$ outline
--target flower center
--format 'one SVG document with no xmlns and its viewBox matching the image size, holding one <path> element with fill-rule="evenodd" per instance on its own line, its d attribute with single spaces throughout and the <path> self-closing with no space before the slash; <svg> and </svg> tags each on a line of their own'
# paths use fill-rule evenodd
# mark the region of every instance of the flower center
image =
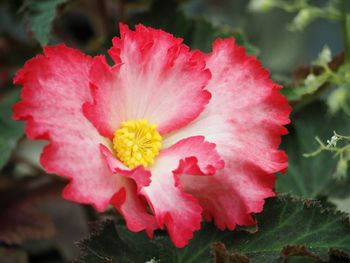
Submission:
<svg viewBox="0 0 350 263">
<path fill-rule="evenodd" d="M 154 124 L 150 124 L 147 119 L 142 120 L 130 120 L 122 123 L 120 128 L 115 131 L 113 141 L 113 147 L 119 160 L 123 162 L 127 167 L 132 168 L 141 165 L 147 167 L 153 164 L 155 158 L 159 153 L 161 146 L 162 137 L 157 130 L 157 126 Z"/>
</svg>

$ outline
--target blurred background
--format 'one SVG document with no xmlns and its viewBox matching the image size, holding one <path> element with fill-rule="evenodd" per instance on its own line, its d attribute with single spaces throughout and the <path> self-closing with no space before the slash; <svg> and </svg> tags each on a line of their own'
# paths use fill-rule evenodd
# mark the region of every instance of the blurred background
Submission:
<svg viewBox="0 0 350 263">
<path fill-rule="evenodd" d="M 89 223 L 99 218 L 115 216 L 115 210 L 108 211 L 103 215 L 97 215 L 91 207 L 69 202 L 62 199 L 60 193 L 66 182 L 57 176 L 45 174 L 38 161 L 44 142 L 28 141 L 23 134 L 23 123 L 11 121 L 11 107 L 19 98 L 19 87 L 15 87 L 12 82 L 15 72 L 30 58 L 42 52 L 42 46 L 63 43 L 92 55 L 105 54 L 110 46 L 112 37 L 118 35 L 118 22 L 133 25 L 140 23 L 162 29 L 182 38 L 192 48 L 210 52 L 212 42 L 215 38 L 233 36 L 239 44 L 245 46 L 248 53 L 257 56 L 271 73 L 273 79 L 285 87 L 282 92 L 287 96 L 293 108 L 292 122 L 289 126 L 290 134 L 284 137 L 282 147 L 289 153 L 290 167 L 286 174 L 278 175 L 276 191 L 319 200 L 326 206 L 333 207 L 350 213 L 350 176 L 347 168 L 350 157 L 347 138 L 334 137 L 335 145 L 330 145 L 334 131 L 339 135 L 350 136 L 350 112 L 348 106 L 350 76 L 347 56 L 345 52 L 347 27 L 340 22 L 337 16 L 349 16 L 350 1 L 289 1 L 259 0 L 253 1 L 237 0 L 55 0 L 0 0 L 0 262 L 38 263 L 45 262 L 69 262 L 79 256 L 79 247 L 74 243 L 87 236 L 93 226 Z M 321 143 L 315 141 L 317 135 Z M 307 158 L 304 153 L 312 153 Z"/>
</svg>

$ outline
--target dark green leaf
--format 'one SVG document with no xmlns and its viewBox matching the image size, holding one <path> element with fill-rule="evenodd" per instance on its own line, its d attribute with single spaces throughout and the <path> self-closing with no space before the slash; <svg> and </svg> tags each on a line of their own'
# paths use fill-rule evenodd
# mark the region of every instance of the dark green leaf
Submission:
<svg viewBox="0 0 350 263">
<path fill-rule="evenodd" d="M 350 176 L 344 181 L 340 182 L 334 179 L 333 175 L 336 169 L 338 159 L 334 158 L 330 152 L 324 152 L 314 157 L 307 158 L 303 157 L 303 153 L 308 153 L 313 151 L 319 147 L 315 140 L 315 136 L 320 137 L 324 142 L 332 136 L 334 130 L 340 134 L 346 135 L 350 134 L 350 123 L 349 118 L 346 114 L 342 112 L 332 115 L 327 112 L 327 106 L 322 102 L 315 102 L 296 114 L 292 116 L 292 124 L 289 128 L 290 133 L 283 138 L 283 147 L 286 151 L 289 157 L 289 167 L 286 174 L 280 175 L 277 181 L 277 191 L 305 197 L 314 198 L 325 195 L 338 196 L 345 196 L 350 194 L 349 188 L 350 186 Z"/>
<path fill-rule="evenodd" d="M 22 136 L 24 127 L 22 122 L 17 122 L 11 119 L 12 111 L 12 107 L 14 103 L 18 100 L 19 96 L 19 92 L 12 92 L 5 97 L 0 100 L 0 159 L 0 169 L 6 164 L 10 156 L 16 145 L 18 139 Z"/>
<path fill-rule="evenodd" d="M 36 39 L 39 41 L 42 46 L 46 45 L 48 43 L 51 29 L 51 25 L 56 15 L 56 9 L 58 5 L 63 3 L 68 0 L 26 0 L 27 9 L 28 9 L 26 14 L 30 24 L 31 30 L 34 34 Z"/>
<path fill-rule="evenodd" d="M 209 21 L 201 17 L 195 18 L 187 17 L 177 2 L 173 0 L 167 1 L 156 0 L 149 11 L 145 13 L 136 15 L 131 19 L 130 24 L 135 24 L 140 23 L 149 26 L 162 29 L 175 35 L 174 36 L 183 38 L 185 43 L 194 49 L 199 49 L 205 52 L 210 52 L 212 42 L 217 38 L 221 38 L 234 37 L 237 44 L 244 46 L 246 49 L 248 54 L 254 55 L 258 55 L 258 49 L 249 43 L 241 31 L 232 29 L 228 26 L 215 26 Z"/>
<path fill-rule="evenodd" d="M 343 251 L 348 254 L 350 253 L 350 226 L 348 217 L 344 214 L 330 210 L 325 210 L 317 203 L 310 201 L 304 201 L 287 197 L 280 197 L 273 200 L 269 200 L 266 205 L 262 214 L 257 215 L 257 219 L 259 223 L 259 231 L 253 235 L 241 232 L 236 234 L 233 238 L 226 243 L 226 247 L 231 248 L 231 251 L 247 255 L 253 262 L 275 262 L 278 255 L 285 257 L 299 255 L 323 259 L 327 261 L 329 249 L 332 248 Z"/>
<path fill-rule="evenodd" d="M 182 249 L 176 249 L 164 233 L 156 233 L 154 240 L 149 240 L 144 233 L 133 233 L 129 231 L 122 225 L 118 225 L 117 230 L 112 222 L 104 223 L 99 231 L 80 243 L 83 254 L 80 262 L 91 263 L 104 261 L 109 262 L 145 262 L 153 259 L 171 263 L 212 262 L 212 256 L 210 249 L 218 242 L 224 244 L 227 250 L 214 248 L 214 255 L 222 259 L 228 256 L 230 260 L 246 260 L 246 256 L 254 263 L 265 263 L 280 262 L 284 259 L 293 256 L 300 256 L 320 260 L 328 260 L 330 250 L 350 254 L 350 229 L 349 220 L 343 213 L 323 209 L 318 203 L 311 201 L 305 201 L 285 196 L 268 200 L 263 213 L 257 215 L 259 231 L 253 234 L 245 231 L 220 231 L 211 224 L 203 224 L 201 230 L 197 232 L 189 245 Z"/>
<path fill-rule="evenodd" d="M 137 233 L 129 232 L 125 227 L 120 225 L 117 230 L 112 221 L 106 221 L 100 226 L 100 230 L 92 234 L 89 238 L 84 240 L 78 244 L 82 251 L 84 252 L 82 257 L 79 262 L 89 263 L 100 262 L 103 260 L 106 262 L 144 262 L 155 257 L 159 259 L 161 255 L 170 246 L 169 241 L 164 237 L 156 236 L 154 240 L 150 240 L 144 233 Z"/>
</svg>

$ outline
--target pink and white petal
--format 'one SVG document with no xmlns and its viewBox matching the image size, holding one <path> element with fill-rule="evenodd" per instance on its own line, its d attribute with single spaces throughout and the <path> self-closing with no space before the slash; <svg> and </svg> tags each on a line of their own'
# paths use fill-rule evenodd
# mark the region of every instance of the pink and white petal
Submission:
<svg viewBox="0 0 350 263">
<path fill-rule="evenodd" d="M 119 127 L 121 122 L 133 119 L 147 119 L 152 123 L 157 124 L 162 135 L 178 129 L 186 125 L 197 117 L 203 110 L 210 98 L 210 93 L 204 89 L 210 78 L 210 72 L 205 67 L 205 55 L 199 52 L 190 52 L 188 47 L 180 42 L 183 41 L 163 31 L 145 27 L 141 25 L 136 26 L 136 31 L 132 31 L 126 26 L 121 24 L 121 38 L 113 38 L 113 46 L 109 52 L 117 65 L 111 68 L 107 65 L 103 59 L 97 59 L 91 70 L 91 82 L 93 90 L 94 102 L 84 106 L 84 111 L 89 119 L 102 134 L 111 138 L 114 131 Z"/>
<path fill-rule="evenodd" d="M 220 228 L 227 227 L 231 229 L 237 224 L 249 224 L 253 222 L 250 213 L 262 211 L 265 198 L 273 196 L 274 173 L 287 169 L 287 157 L 284 152 L 278 150 L 282 135 L 287 133 L 286 128 L 282 126 L 289 122 L 290 107 L 285 98 L 277 92 L 280 87 L 269 79 L 269 73 L 263 68 L 256 58 L 246 56 L 244 49 L 234 44 L 233 39 L 219 40 L 213 44 L 213 52 L 207 56 L 207 65 L 212 74 L 212 78 L 207 88 L 212 95 L 211 101 L 197 119 L 182 129 L 165 137 L 162 145 L 169 147 L 179 140 L 190 136 L 203 135 L 206 140 L 216 144 L 216 150 L 225 162 L 225 168 L 214 175 L 209 177 L 203 177 L 181 176 L 181 182 L 185 190 L 199 199 L 207 219 L 213 217 Z M 220 195 L 224 192 L 227 196 Z M 219 198 L 210 199 L 215 196 Z M 225 218 L 221 215 L 225 213 Z"/>
<path fill-rule="evenodd" d="M 111 203 L 119 212 L 122 215 L 126 222 L 128 229 L 135 232 L 146 230 L 149 237 L 153 237 L 153 231 L 159 227 L 155 218 L 153 215 L 149 214 L 147 210 L 146 211 L 147 204 L 146 200 L 143 200 L 144 198 L 138 194 L 135 183 L 131 179 L 124 177 L 119 177 L 118 184 L 122 188 L 111 198 Z"/>
<path fill-rule="evenodd" d="M 249 225 L 254 224 L 254 220 L 250 213 L 253 212 L 257 213 L 262 211 L 265 198 L 274 196 L 273 188 L 276 177 L 272 174 L 268 174 L 249 164 L 244 165 L 231 163 L 225 163 L 225 169 L 212 176 L 207 176 L 203 177 L 190 175 L 181 175 L 180 182 L 185 191 L 190 193 L 198 199 L 203 209 L 203 216 L 208 221 L 214 220 L 219 229 L 223 230 L 226 228 L 233 230 L 236 225 Z"/>
<path fill-rule="evenodd" d="M 101 135 L 111 139 L 113 138 L 113 134 L 119 127 L 122 121 L 129 120 L 126 109 L 127 101 L 124 90 L 121 88 L 122 82 L 119 71 L 120 71 L 120 64 L 110 67 L 103 56 L 100 56 L 95 58 L 92 64 L 90 72 L 90 86 L 93 99 L 93 103 L 86 102 L 83 106 L 83 110 L 85 115 L 94 125 L 97 128 Z"/>
<path fill-rule="evenodd" d="M 173 243 L 178 247 L 184 247 L 193 236 L 193 231 L 200 229 L 201 215 L 202 210 L 197 200 L 190 195 L 185 193 L 177 181 L 180 175 L 183 171 L 194 172 L 199 171 L 204 174 L 210 174 L 223 167 L 223 163 L 215 150 L 215 145 L 204 141 L 204 137 L 198 136 L 185 139 L 167 149 L 163 150 L 160 154 L 151 170 L 152 174 L 150 186 L 142 188 L 141 193 L 144 195 L 153 211 L 160 227 L 166 225 Z"/>
<path fill-rule="evenodd" d="M 184 174 L 200 176 L 201 175 L 214 175 L 218 171 L 224 168 L 225 164 L 221 158 L 216 150 L 216 144 L 207 142 L 203 136 L 194 136 L 187 138 L 183 139 L 172 146 L 166 149 L 161 152 L 161 161 L 167 160 L 171 160 L 175 163 L 179 160 L 178 164 L 177 169 L 173 170 L 173 175 L 174 173 L 176 179 L 176 183 L 178 183 L 178 176 Z"/>
<path fill-rule="evenodd" d="M 116 174 L 130 178 L 136 183 L 137 187 L 137 192 L 139 193 L 142 187 L 148 186 L 150 184 L 151 180 L 151 175 L 150 171 L 146 170 L 143 166 L 139 166 L 133 169 L 131 169 L 127 167 L 115 157 L 111 150 L 106 147 L 105 145 L 101 145 L 100 148 L 101 152 L 103 155 L 109 167 L 110 171 L 111 171 Z"/>
<path fill-rule="evenodd" d="M 107 166 L 99 149 L 99 145 L 105 142 L 93 125 L 83 115 L 81 108 L 83 103 L 91 100 L 89 85 L 89 72 L 92 61 L 91 57 L 86 56 L 78 51 L 62 45 L 54 47 L 46 47 L 43 55 L 39 55 L 27 62 L 17 74 L 13 83 L 23 85 L 20 102 L 14 106 L 14 119 L 26 121 L 26 133 L 29 138 L 49 140 L 49 144 L 45 147 L 41 156 L 41 163 L 47 172 L 70 178 L 70 182 L 66 187 L 63 194 L 65 198 L 78 202 L 92 204 L 100 211 L 104 210 L 117 189 L 117 182 Z"/>
</svg>

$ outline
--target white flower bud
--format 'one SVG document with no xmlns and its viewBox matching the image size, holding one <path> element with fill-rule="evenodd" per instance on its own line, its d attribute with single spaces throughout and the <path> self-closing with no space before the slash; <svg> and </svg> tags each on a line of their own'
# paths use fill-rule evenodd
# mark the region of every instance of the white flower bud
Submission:
<svg viewBox="0 0 350 263">
<path fill-rule="evenodd" d="M 327 99 L 327 104 L 329 108 L 330 112 L 330 113 L 334 114 L 339 111 L 344 103 L 346 103 L 347 95 L 348 97 L 348 91 L 346 87 L 340 86 L 329 95 Z"/>
<path fill-rule="evenodd" d="M 332 57 L 331 51 L 327 45 L 325 46 L 324 46 L 320 54 L 319 55 L 319 60 L 325 63 L 329 63 L 331 61 Z"/>
<path fill-rule="evenodd" d="M 310 9 L 302 9 L 295 17 L 292 23 L 291 29 L 296 30 L 303 30 L 309 23 L 312 19 L 312 13 Z"/>
<path fill-rule="evenodd" d="M 270 10 L 274 5 L 274 0 L 251 0 L 248 7 L 250 11 L 257 12 L 265 12 Z"/>
<path fill-rule="evenodd" d="M 310 86 L 313 85 L 316 79 L 316 76 L 315 75 L 311 73 L 311 74 L 308 75 L 304 81 L 304 83 L 306 86 Z"/>
<path fill-rule="evenodd" d="M 345 179 L 347 175 L 348 164 L 348 160 L 347 160 L 343 158 L 341 159 L 340 159 L 337 165 L 336 169 L 336 173 L 334 175 L 335 178 L 339 180 Z"/>
<path fill-rule="evenodd" d="M 327 140 L 327 146 L 330 147 L 336 147 L 336 145 L 339 139 L 340 139 L 334 131 L 334 134 L 331 138 L 331 140 Z"/>
</svg>

